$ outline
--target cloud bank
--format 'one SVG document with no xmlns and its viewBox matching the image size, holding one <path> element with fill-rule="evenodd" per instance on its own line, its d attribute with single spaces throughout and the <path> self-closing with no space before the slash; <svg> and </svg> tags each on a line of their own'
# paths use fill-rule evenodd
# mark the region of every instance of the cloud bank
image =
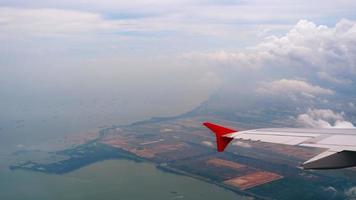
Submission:
<svg viewBox="0 0 356 200">
<path fill-rule="evenodd" d="M 280 79 L 282 80 L 276 80 L 271 82 L 263 83 L 257 90 L 258 93 L 262 94 L 281 95 L 285 96 L 286 95 L 295 98 L 298 96 L 310 98 L 315 98 L 315 96 L 320 95 L 331 95 L 335 93 L 332 90 L 313 85 L 310 84 L 304 81 L 298 80 Z"/>
<path fill-rule="evenodd" d="M 356 84 L 356 21 L 342 19 L 333 26 L 319 25 L 307 20 L 301 20 L 286 33 L 281 35 L 275 34 L 269 36 L 260 43 L 241 50 L 223 50 L 212 52 L 190 52 L 183 57 L 193 60 L 198 60 L 206 64 L 215 66 L 227 80 L 224 86 L 225 90 L 213 98 L 216 102 L 209 105 L 225 104 L 229 106 L 222 107 L 227 111 L 234 109 L 226 107 L 236 105 L 234 111 L 240 111 L 255 112 L 267 119 L 277 116 L 275 120 L 279 122 L 299 115 L 298 119 L 299 125 L 306 127 L 352 127 L 356 120 L 354 105 L 356 94 L 355 90 Z M 327 113 L 334 113 L 334 118 L 325 118 Z M 233 99 L 224 101 L 224 98 Z"/>
<path fill-rule="evenodd" d="M 96 116 L 97 119 L 90 119 L 87 124 L 92 124 L 99 119 L 98 113 L 102 113 L 101 122 L 125 122 L 155 116 L 163 116 L 179 114 L 197 106 L 216 90 L 221 93 L 214 97 L 216 110 L 239 111 L 253 112 L 260 117 L 266 109 L 270 109 L 264 120 L 282 113 L 291 117 L 301 113 L 308 113 L 308 108 L 330 109 L 339 113 L 344 110 L 344 121 L 356 121 L 354 112 L 355 92 L 356 34 L 354 9 L 356 5 L 354 1 L 300 1 L 296 2 L 271 0 L 235 1 L 179 1 L 175 0 L 123 1 L 105 0 L 100 2 L 92 0 L 84 1 L 4 0 L 0 2 L 0 89 L 2 93 L 2 110 L 12 114 L 16 118 L 23 118 L 25 109 L 39 110 L 64 104 L 69 106 L 67 116 Z M 327 121 L 332 127 L 337 122 Z"/>
<path fill-rule="evenodd" d="M 345 120 L 344 115 L 344 113 L 337 113 L 331 110 L 327 109 L 310 109 L 306 112 L 308 113 L 300 114 L 297 118 L 297 122 L 298 122 L 300 126 L 304 127 L 313 128 L 355 128 L 355 126 L 350 122 Z"/>
<path fill-rule="evenodd" d="M 349 83 L 352 81 L 347 78 L 354 78 L 356 71 L 356 22 L 344 19 L 338 22 L 334 27 L 330 27 L 323 25 L 318 26 L 311 21 L 301 20 L 285 35 L 280 37 L 273 35 L 268 37 L 261 43 L 246 50 L 237 52 L 231 51 L 220 51 L 212 53 L 192 53 L 189 55 L 208 59 L 217 64 L 232 66 L 239 68 L 244 68 L 257 69 L 266 68 L 270 70 L 275 70 L 296 75 L 302 75 L 309 78 L 313 78 L 334 83 Z"/>
</svg>

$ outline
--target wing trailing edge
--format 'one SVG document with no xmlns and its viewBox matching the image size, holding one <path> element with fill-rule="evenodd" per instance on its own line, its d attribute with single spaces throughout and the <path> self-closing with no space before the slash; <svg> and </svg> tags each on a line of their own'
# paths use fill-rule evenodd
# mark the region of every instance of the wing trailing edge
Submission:
<svg viewBox="0 0 356 200">
<path fill-rule="evenodd" d="M 302 168 L 305 169 L 335 169 L 351 167 L 356 166 L 356 152 L 354 151 L 349 151 L 345 150 L 338 152 L 336 152 L 332 150 L 329 150 L 325 152 L 318 155 L 302 164 Z"/>
</svg>

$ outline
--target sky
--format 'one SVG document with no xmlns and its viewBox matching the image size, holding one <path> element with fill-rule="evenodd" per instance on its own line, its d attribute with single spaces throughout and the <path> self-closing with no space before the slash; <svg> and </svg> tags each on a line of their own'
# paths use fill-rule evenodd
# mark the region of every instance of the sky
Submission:
<svg viewBox="0 0 356 200">
<path fill-rule="evenodd" d="M 129 1 L 107 0 L 80 0 L 76 1 L 62 0 L 1 0 L 0 5 L 0 82 L 2 123 L 27 119 L 68 118 L 73 123 L 83 118 L 88 119 L 86 123 L 94 126 L 127 123 L 156 116 L 170 116 L 187 112 L 219 92 L 228 100 L 228 93 L 242 94 L 261 99 L 283 99 L 287 102 L 294 102 L 297 107 L 304 106 L 295 117 L 296 122 L 308 127 L 354 127 L 356 108 L 356 26 L 356 1 L 348 0 L 333 1 L 329 0 L 318 1 L 236 0 L 199 0 L 193 1 L 179 0 L 135 0 Z"/>
</svg>

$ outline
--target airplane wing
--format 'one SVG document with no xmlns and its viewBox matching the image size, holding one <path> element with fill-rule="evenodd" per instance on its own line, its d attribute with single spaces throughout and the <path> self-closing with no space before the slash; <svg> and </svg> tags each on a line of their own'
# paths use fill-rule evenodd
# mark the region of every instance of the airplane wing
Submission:
<svg viewBox="0 0 356 200">
<path fill-rule="evenodd" d="M 302 164 L 303 169 L 335 169 L 356 166 L 356 129 L 308 129 L 286 128 L 279 128 L 261 129 L 238 131 L 208 122 L 203 124 L 212 131 L 213 131 L 216 137 L 217 149 L 220 152 L 224 151 L 228 144 L 234 139 L 265 142 L 270 143 L 301 146 L 308 147 L 314 147 L 326 149 L 326 151 L 310 159 Z"/>
</svg>

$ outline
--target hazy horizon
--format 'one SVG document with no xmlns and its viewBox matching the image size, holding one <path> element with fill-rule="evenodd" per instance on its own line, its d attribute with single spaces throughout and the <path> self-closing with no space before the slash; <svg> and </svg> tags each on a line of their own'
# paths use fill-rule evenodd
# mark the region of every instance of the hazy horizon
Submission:
<svg viewBox="0 0 356 200">
<path fill-rule="evenodd" d="M 215 199 L 219 196 L 228 199 L 243 198 L 240 194 L 247 195 L 248 199 L 264 197 L 269 198 L 290 197 L 342 199 L 356 197 L 354 169 L 327 172 L 303 171 L 296 166 L 321 152 L 311 148 L 258 145 L 247 142 L 233 142 L 227 154 L 218 154 L 212 150 L 214 143 L 212 135 L 200 125 L 206 119 L 242 125 L 237 130 L 265 127 L 340 128 L 356 128 L 356 1 L 349 0 L 331 1 L 284 0 L 134 0 L 130 1 L 116 0 L 0 0 L 0 199 L 96 199 L 100 198 L 149 199 Z M 125 127 L 112 127 L 152 118 L 178 116 L 186 118 L 137 124 Z"/>
<path fill-rule="evenodd" d="M 217 109 L 223 109 L 218 103 L 231 110 L 252 106 L 247 104 L 254 102 L 259 105 L 280 103 L 290 105 L 296 120 L 301 116 L 305 126 L 341 126 L 352 127 L 356 122 L 356 82 L 356 16 L 353 11 L 356 6 L 354 1 L 283 1 L 213 1 L 209 0 L 195 1 L 162 1 L 158 0 L 126 2 L 106 0 L 99 3 L 91 0 L 78 2 L 68 1 L 49 1 L 37 0 L 29 2 L 21 0 L 9 1 L 0 1 L 0 83 L 1 99 L 0 134 L 3 145 L 15 147 L 81 132 L 101 126 L 124 124 L 156 116 L 172 116 L 184 113 L 200 105 L 211 97 Z M 319 118 L 328 123 L 318 123 Z M 343 122 L 336 125 L 337 120 Z"/>
</svg>

